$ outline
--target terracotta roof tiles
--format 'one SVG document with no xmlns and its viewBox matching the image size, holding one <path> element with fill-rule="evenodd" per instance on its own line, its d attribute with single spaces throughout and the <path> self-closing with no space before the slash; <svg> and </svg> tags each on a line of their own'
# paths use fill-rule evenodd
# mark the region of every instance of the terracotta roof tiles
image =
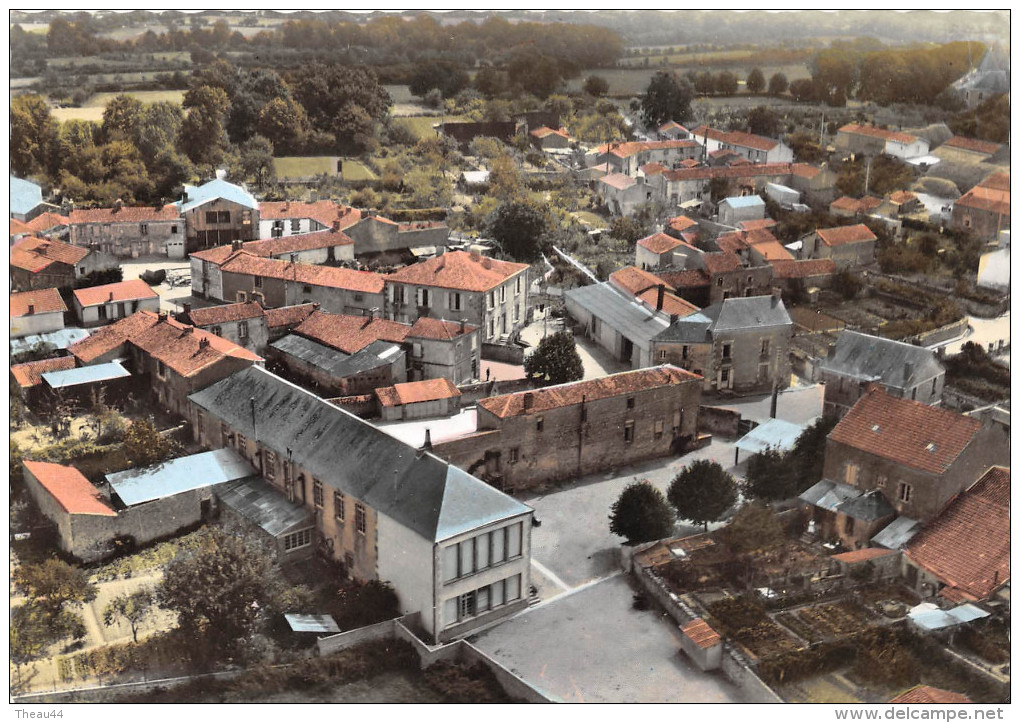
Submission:
<svg viewBox="0 0 1020 723">
<path fill-rule="evenodd" d="M 742 268 L 742 262 L 735 252 L 724 251 L 723 252 L 707 253 L 702 256 L 706 270 L 712 275 L 736 271 Z"/>
<path fill-rule="evenodd" d="M 575 382 L 528 391 L 491 397 L 477 401 L 478 405 L 500 418 L 505 418 L 555 409 L 582 403 L 582 398 L 591 401 L 688 382 L 701 382 L 702 377 L 673 366 L 665 365 L 656 367 L 623 372 L 591 380 Z"/>
<path fill-rule="evenodd" d="M 818 238 L 825 244 L 830 247 L 854 243 L 871 242 L 875 241 L 876 237 L 872 231 L 864 224 L 855 224 L 857 225 L 846 226 L 824 229 L 817 229 Z"/>
<path fill-rule="evenodd" d="M 399 383 L 390 387 L 376 388 L 376 394 L 383 406 L 397 406 L 460 397 L 461 393 L 458 388 L 445 378 L 439 378 L 405 383 Z"/>
<path fill-rule="evenodd" d="M 349 354 L 356 353 L 370 344 L 380 340 L 395 343 L 402 343 L 412 328 L 410 325 L 384 319 L 360 316 L 332 314 L 322 311 L 316 311 L 294 329 L 296 334 Z"/>
<path fill-rule="evenodd" d="M 424 338 L 438 340 L 453 340 L 463 335 L 472 333 L 477 330 L 476 326 L 465 324 L 462 331 L 460 323 L 427 317 L 419 317 L 411 327 L 407 335 L 409 337 Z"/>
<path fill-rule="evenodd" d="M 904 704 L 923 705 L 940 704 L 944 705 L 959 704 L 970 704 L 974 702 L 966 695 L 925 685 L 919 685 L 900 694 L 889 700 L 890 704 Z"/>
<path fill-rule="evenodd" d="M 315 311 L 320 307 L 317 303 L 310 303 L 264 310 L 264 314 L 268 328 L 272 329 L 277 328 L 295 326 L 303 322 Z"/>
<path fill-rule="evenodd" d="M 34 218 L 25 224 L 32 232 L 44 232 L 50 229 L 69 224 L 69 217 L 50 212 L 46 212 Z"/>
<path fill-rule="evenodd" d="M 97 328 L 89 337 L 71 345 L 67 350 L 72 354 L 83 364 L 87 364 L 117 348 L 158 322 L 157 314 L 145 311 L 141 311 L 111 324 Z"/>
<path fill-rule="evenodd" d="M 829 259 L 786 260 L 779 259 L 770 261 L 774 271 L 774 279 L 789 279 L 831 275 L 836 273 L 837 269 L 835 262 Z"/>
<path fill-rule="evenodd" d="M 75 368 L 76 363 L 74 357 L 65 356 L 25 363 L 11 366 L 10 370 L 18 385 L 24 389 L 33 387 L 42 383 L 41 375 L 48 372 L 69 370 Z"/>
<path fill-rule="evenodd" d="M 736 131 L 722 131 L 702 125 L 690 132 L 696 137 L 709 138 L 724 143 L 764 151 L 769 151 L 779 144 L 778 140 L 773 139 L 749 133 Z"/>
<path fill-rule="evenodd" d="M 114 517 L 118 514 L 103 500 L 100 491 L 88 481 L 81 472 L 73 467 L 39 461 L 25 460 L 23 465 L 31 474 L 65 511 L 71 514 L 94 515 Z"/>
<path fill-rule="evenodd" d="M 628 266 L 614 272 L 609 276 L 609 280 L 613 285 L 634 295 L 650 288 L 654 288 L 661 284 L 666 286 L 666 290 L 671 292 L 675 290 L 652 273 L 633 266 Z"/>
<path fill-rule="evenodd" d="M 973 188 L 954 202 L 954 206 L 967 207 L 1002 214 L 1008 217 L 1010 213 L 1010 193 L 1008 189 L 1003 191 L 997 188 L 978 185 Z"/>
<path fill-rule="evenodd" d="M 220 266 L 223 272 L 265 277 L 324 287 L 345 289 L 359 292 L 381 294 L 384 288 L 384 277 L 373 272 L 300 263 L 292 263 L 286 260 L 264 258 L 241 251 Z"/>
<path fill-rule="evenodd" d="M 699 617 L 694 619 L 685 625 L 681 627 L 682 633 L 694 642 L 699 648 L 704 649 L 713 647 L 721 642 L 721 638 L 720 634 L 710 627 L 704 619 Z"/>
<path fill-rule="evenodd" d="M 175 204 L 168 204 L 162 207 L 138 206 L 127 206 L 108 208 L 80 209 L 73 209 L 70 214 L 69 221 L 71 225 L 95 223 L 132 223 L 179 220 L 182 218 L 180 210 Z"/>
<path fill-rule="evenodd" d="M 339 221 L 340 230 L 349 227 L 361 219 L 361 212 L 351 207 L 346 207 L 329 200 L 322 200 L 310 203 L 292 201 L 274 202 L 260 202 L 259 207 L 260 220 L 283 220 L 308 218 L 316 221 L 327 227 L 332 227 L 335 222 Z"/>
<path fill-rule="evenodd" d="M 598 147 L 597 151 L 600 155 L 608 153 L 620 158 L 626 158 L 644 151 L 661 150 L 681 148 L 693 148 L 698 145 L 694 140 L 672 140 L 616 143 L 606 144 Z"/>
<path fill-rule="evenodd" d="M 769 163 L 767 164 L 751 164 L 728 167 L 704 167 L 672 170 L 665 173 L 664 177 L 669 181 L 709 180 L 715 178 L 721 178 L 738 179 L 765 176 L 777 177 L 790 175 L 792 171 L 792 163 Z"/>
<path fill-rule="evenodd" d="M 777 225 L 777 221 L 770 218 L 765 218 L 739 222 L 739 227 L 744 231 L 749 231 L 773 228 Z"/>
<path fill-rule="evenodd" d="M 698 223 L 694 220 L 684 215 L 680 215 L 669 219 L 667 223 L 667 227 L 676 232 L 683 232 L 698 226 Z"/>
<path fill-rule="evenodd" d="M 707 287 L 711 285 L 711 278 L 703 269 L 685 269 L 678 271 L 668 271 L 656 272 L 658 277 L 678 290 Z"/>
<path fill-rule="evenodd" d="M 256 302 L 242 302 L 237 303 L 193 309 L 188 314 L 188 318 L 193 325 L 200 327 L 232 322 L 247 319 L 260 318 L 265 316 L 265 312 L 260 304 Z"/>
<path fill-rule="evenodd" d="M 402 268 L 386 277 L 388 281 L 406 284 L 435 287 L 472 292 L 486 292 L 499 286 L 518 274 L 527 270 L 528 265 L 489 258 L 463 251 L 452 251 L 430 259 Z"/>
<path fill-rule="evenodd" d="M 1004 467 L 992 467 L 973 485 L 959 495 L 910 541 L 904 553 L 914 562 L 932 573 L 954 593 L 953 600 L 984 600 L 1009 579 L 1010 555 L 1010 470 Z"/>
<path fill-rule="evenodd" d="M 864 562 L 889 555 L 898 553 L 898 550 L 893 550 L 882 548 L 865 548 L 834 555 L 831 559 L 845 563 L 852 564 Z"/>
<path fill-rule="evenodd" d="M 327 229 L 318 231 L 242 243 L 242 250 L 255 255 L 265 257 L 276 256 L 282 254 L 354 244 L 354 240 L 342 232 L 331 229 Z"/>
<path fill-rule="evenodd" d="M 658 254 L 666 253 L 678 247 L 688 245 L 682 240 L 660 232 L 641 239 L 637 241 L 637 245 L 653 253 Z"/>
<path fill-rule="evenodd" d="M 29 305 L 33 306 L 33 314 L 68 311 L 66 305 L 56 288 L 46 288 L 10 294 L 10 314 L 11 318 L 29 315 Z"/>
<path fill-rule="evenodd" d="M 73 294 L 79 304 L 83 307 L 96 306 L 116 302 L 157 298 L 159 294 L 140 279 L 135 279 L 126 281 L 74 290 Z"/>
<path fill-rule="evenodd" d="M 844 133 L 868 136 L 884 140 L 907 144 L 914 143 L 919 139 L 915 136 L 910 134 L 882 129 L 872 126 L 868 126 L 856 124 L 848 124 L 838 129 L 838 133 Z"/>
<path fill-rule="evenodd" d="M 58 241 L 33 237 L 23 237 L 15 242 L 11 247 L 11 265 L 37 274 L 53 263 L 62 263 L 73 266 L 83 259 L 90 253 L 89 249 L 63 243 Z"/>
<path fill-rule="evenodd" d="M 933 407 L 914 401 L 892 397 L 881 389 L 876 387 L 860 398 L 829 435 L 829 439 L 888 460 L 938 475 L 945 473 L 974 438 L 983 425 L 979 420 L 937 407 Z"/>
<path fill-rule="evenodd" d="M 1002 146 L 996 143 L 984 141 L 958 136 L 954 136 L 944 143 L 943 146 L 989 155 L 993 155 L 999 151 Z"/>
</svg>

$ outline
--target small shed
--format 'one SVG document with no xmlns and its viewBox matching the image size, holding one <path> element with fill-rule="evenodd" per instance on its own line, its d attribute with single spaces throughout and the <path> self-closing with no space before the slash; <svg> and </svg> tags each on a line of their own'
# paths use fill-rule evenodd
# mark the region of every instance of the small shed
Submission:
<svg viewBox="0 0 1020 723">
<path fill-rule="evenodd" d="M 699 617 L 681 627 L 681 648 L 703 672 L 718 669 L 721 665 L 723 648 L 721 635 L 710 627 L 704 619 Z"/>
<path fill-rule="evenodd" d="M 335 620 L 329 615 L 325 614 L 314 615 L 308 614 L 285 614 L 284 617 L 292 631 L 296 633 L 309 633 L 319 635 L 335 634 L 341 632 L 339 627 Z"/>
<path fill-rule="evenodd" d="M 719 204 L 718 217 L 719 223 L 735 227 L 742 221 L 757 220 L 765 218 L 766 207 L 764 201 L 756 195 L 747 196 L 731 197 L 725 199 Z"/>
<path fill-rule="evenodd" d="M 854 574 L 869 567 L 873 569 L 871 579 L 891 578 L 899 574 L 901 552 L 897 550 L 869 547 L 834 555 L 830 558 L 840 574 Z"/>
<path fill-rule="evenodd" d="M 41 373 L 44 394 L 57 393 L 83 402 L 89 398 L 92 391 L 99 388 L 103 389 L 109 401 L 119 401 L 129 393 L 134 383 L 131 373 L 118 361 Z"/>
<path fill-rule="evenodd" d="M 800 193 L 794 189 L 783 185 L 769 182 L 765 186 L 765 193 L 767 197 L 779 204 L 785 208 L 789 207 L 800 202 Z"/>
<path fill-rule="evenodd" d="M 782 452 L 791 450 L 804 430 L 804 426 L 778 419 L 770 419 L 755 427 L 735 444 L 735 464 L 739 463 L 739 456 L 741 451 L 747 452 L 751 455 L 758 454 L 770 449 Z"/>
<path fill-rule="evenodd" d="M 448 416 L 458 411 L 461 391 L 446 378 L 438 378 L 398 384 L 388 387 L 377 388 L 374 393 L 378 399 L 382 415 L 383 421 L 406 420 L 438 416 Z"/>
</svg>

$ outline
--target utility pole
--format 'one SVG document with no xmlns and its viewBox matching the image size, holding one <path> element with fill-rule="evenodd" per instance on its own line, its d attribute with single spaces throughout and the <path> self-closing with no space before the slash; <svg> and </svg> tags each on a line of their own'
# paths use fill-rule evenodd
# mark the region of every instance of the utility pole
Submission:
<svg viewBox="0 0 1020 723">
<path fill-rule="evenodd" d="M 867 195 L 870 183 L 870 171 L 872 159 L 869 155 L 867 162 L 866 171 L 866 176 L 864 190 L 864 195 Z"/>
</svg>

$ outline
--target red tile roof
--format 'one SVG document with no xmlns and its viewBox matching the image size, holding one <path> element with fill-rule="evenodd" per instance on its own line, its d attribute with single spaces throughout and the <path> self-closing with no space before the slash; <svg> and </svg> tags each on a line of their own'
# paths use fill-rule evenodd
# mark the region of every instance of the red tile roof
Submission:
<svg viewBox="0 0 1020 723">
<path fill-rule="evenodd" d="M 30 229 L 34 232 L 43 232 L 59 226 L 65 226 L 69 224 L 69 217 L 50 212 L 46 212 L 34 218 L 25 224 Z"/>
<path fill-rule="evenodd" d="M 389 275 L 386 280 L 400 283 L 443 288 L 473 292 L 485 292 L 497 287 L 516 275 L 527 270 L 529 265 L 498 260 L 463 251 L 452 251 L 430 259 L 405 267 Z"/>
<path fill-rule="evenodd" d="M 656 275 L 667 283 L 679 290 L 691 288 L 697 288 L 706 287 L 711 285 L 711 278 L 703 269 L 686 269 L 678 271 L 670 271 L 658 272 Z"/>
<path fill-rule="evenodd" d="M 592 401 L 688 382 L 701 382 L 702 377 L 670 365 L 618 373 L 591 380 L 575 382 L 528 391 L 491 397 L 477 401 L 478 405 L 500 418 L 505 418 L 555 409 L 581 403 L 582 399 Z M 525 400 L 529 400 L 529 408 L 525 410 Z"/>
<path fill-rule="evenodd" d="M 667 166 L 658 162 L 650 162 L 641 166 L 640 169 L 646 176 L 660 175 L 668 170 Z"/>
<path fill-rule="evenodd" d="M 627 266 L 612 273 L 609 277 L 610 283 L 620 289 L 625 290 L 633 296 L 650 288 L 654 288 L 661 284 L 666 286 L 666 290 L 671 292 L 675 290 L 652 273 L 642 270 L 635 266 Z"/>
<path fill-rule="evenodd" d="M 310 303 L 264 310 L 264 314 L 268 328 L 272 329 L 282 327 L 296 326 L 304 321 L 315 311 L 320 307 L 317 303 Z"/>
<path fill-rule="evenodd" d="M 1008 217 L 1010 213 L 1010 191 L 982 186 L 976 186 L 955 201 L 954 205 L 1002 214 Z"/>
<path fill-rule="evenodd" d="M 658 129 L 661 133 L 668 130 L 678 129 L 686 132 L 687 130 L 684 126 L 674 121 L 670 120 L 662 124 Z"/>
<path fill-rule="evenodd" d="M 917 137 L 908 133 L 897 132 L 881 129 L 874 126 L 867 126 L 856 124 L 849 124 L 838 129 L 838 133 L 844 133 L 862 135 L 900 143 L 908 144 L 918 141 Z"/>
<path fill-rule="evenodd" d="M 765 151 L 769 151 L 779 144 L 778 140 L 772 139 L 749 133 L 736 131 L 728 132 L 715 129 L 702 125 L 691 131 L 692 135 L 703 138 L 707 137 L 714 140 L 732 145 Z"/>
<path fill-rule="evenodd" d="M 381 404 L 388 407 L 403 405 L 460 397 L 461 393 L 458 388 L 445 378 L 426 380 L 396 384 L 390 387 L 377 388 L 375 392 Z"/>
<path fill-rule="evenodd" d="M 637 245 L 646 249 L 653 253 L 658 254 L 666 253 L 680 246 L 689 246 L 682 240 L 660 232 L 641 239 L 637 241 Z"/>
<path fill-rule="evenodd" d="M 943 146 L 989 155 L 993 155 L 999 151 L 1002 146 L 996 143 L 984 141 L 958 136 L 954 136 L 944 143 Z"/>
<path fill-rule="evenodd" d="M 742 268 L 742 263 L 739 257 L 733 252 L 723 251 L 703 254 L 702 257 L 706 270 L 712 275 L 731 272 Z"/>
<path fill-rule="evenodd" d="M 926 405 L 919 402 L 892 397 L 879 388 L 875 388 L 862 396 L 830 433 L 828 439 L 895 462 L 938 475 L 945 473 L 974 438 L 982 425 L 979 420 L 947 410 Z"/>
<path fill-rule="evenodd" d="M 699 617 L 694 619 L 685 625 L 681 627 L 683 634 L 689 638 L 701 649 L 707 649 L 713 647 L 721 642 L 721 638 L 720 634 L 710 627 L 704 619 Z"/>
<path fill-rule="evenodd" d="M 794 260 L 793 256 L 782 244 L 777 241 L 762 241 L 751 246 L 757 253 L 761 254 L 767 262 L 787 260 L 790 261 Z"/>
<path fill-rule="evenodd" d="M 64 312 L 68 310 L 57 289 L 53 288 L 48 288 L 10 294 L 10 314 L 11 318 L 26 316 L 29 312 L 29 305 L 33 305 L 33 314 L 57 312 Z"/>
<path fill-rule="evenodd" d="M 342 230 L 358 222 L 362 217 L 360 210 L 341 205 L 329 200 L 322 200 L 310 203 L 292 201 L 274 202 L 263 202 L 259 203 L 260 220 L 280 220 L 309 218 L 326 226 L 332 228 L 335 222 L 339 222 L 338 229 Z"/>
<path fill-rule="evenodd" d="M 69 347 L 69 351 L 85 365 L 124 344 L 129 343 L 160 361 L 180 375 L 187 377 L 224 358 L 229 357 L 261 362 L 261 357 L 227 340 L 207 332 L 148 311 L 140 311 L 132 315 L 107 326 L 99 328 L 88 338 Z"/>
<path fill-rule="evenodd" d="M 125 301 L 158 298 L 158 294 L 141 279 L 134 279 L 126 281 L 74 290 L 73 294 L 79 304 L 83 307 L 97 306 L 109 303 Z"/>
<path fill-rule="evenodd" d="M 744 234 L 736 231 L 720 234 L 716 239 L 716 244 L 722 252 L 736 253 L 748 247 Z"/>
<path fill-rule="evenodd" d="M 1010 470 L 1004 467 L 992 467 L 972 486 L 960 494 L 911 540 L 905 552 L 909 559 L 933 574 L 956 594 L 955 599 L 984 600 L 1010 578 L 1010 555 Z"/>
<path fill-rule="evenodd" d="M 41 375 L 48 372 L 74 369 L 76 364 L 74 357 L 66 356 L 13 365 L 10 369 L 18 385 L 23 389 L 33 387 L 42 383 Z"/>
<path fill-rule="evenodd" d="M 268 257 L 282 254 L 354 244 L 354 240 L 342 232 L 329 229 L 307 233 L 242 243 L 242 250 L 257 256 Z"/>
<path fill-rule="evenodd" d="M 569 139 L 570 136 L 564 128 L 554 129 L 544 126 L 531 131 L 530 134 L 540 139 L 544 138 L 551 135 L 557 135 Z"/>
<path fill-rule="evenodd" d="M 95 515 L 116 517 L 116 513 L 103 499 L 98 489 L 89 482 L 80 471 L 72 467 L 39 461 L 25 460 L 24 467 L 67 513 L 74 514 Z"/>
<path fill-rule="evenodd" d="M 705 167 L 685 169 L 678 169 L 666 172 L 663 176 L 670 181 L 709 180 L 715 178 L 728 178 L 733 179 L 752 178 L 762 176 L 771 176 L 776 177 L 790 175 L 792 171 L 792 163 L 769 163 L 767 164 L 751 164 L 728 167 Z"/>
<path fill-rule="evenodd" d="M 66 244 L 58 241 L 33 237 L 23 237 L 15 242 L 11 247 L 11 265 L 34 273 L 38 273 L 53 263 L 62 263 L 73 266 L 83 259 L 90 253 L 89 249 Z"/>
<path fill-rule="evenodd" d="M 865 562 L 892 554 L 897 554 L 898 550 L 893 550 L 882 548 L 865 548 L 835 555 L 831 559 L 850 564 Z"/>
<path fill-rule="evenodd" d="M 970 704 L 974 701 L 965 695 L 958 693 L 925 685 L 919 685 L 900 694 L 889 700 L 890 704 L 918 704 L 922 705 L 939 704 Z"/>
<path fill-rule="evenodd" d="M 182 218 L 179 208 L 174 204 L 168 204 L 161 207 L 137 206 L 126 206 L 115 208 L 73 209 L 70 214 L 69 219 L 72 225 L 95 223 L 131 223 L 180 220 Z"/>
<path fill-rule="evenodd" d="M 672 218 L 667 223 L 667 227 L 677 232 L 683 232 L 688 230 L 693 227 L 697 227 L 698 223 L 694 220 L 684 215 L 680 215 Z"/>
<path fill-rule="evenodd" d="M 318 286 L 345 289 L 359 292 L 381 294 L 384 288 L 384 277 L 373 272 L 355 270 L 339 267 L 331 267 L 300 263 L 292 263 L 286 260 L 263 258 L 244 252 L 240 252 L 221 265 L 222 272 L 274 278 Z"/>
<path fill-rule="evenodd" d="M 835 262 L 830 259 L 809 259 L 805 260 L 774 260 L 770 261 L 774 271 L 774 278 L 779 279 L 788 279 L 830 275 L 835 274 L 837 270 Z"/>
<path fill-rule="evenodd" d="M 202 327 L 248 319 L 265 317 L 265 312 L 259 302 L 242 302 L 237 303 L 194 309 L 188 313 L 189 321 L 197 327 Z"/>
<path fill-rule="evenodd" d="M 34 233 L 36 231 L 27 224 L 17 219 L 11 218 L 10 221 L 10 236 L 27 235 Z"/>
<path fill-rule="evenodd" d="M 661 311 L 672 316 L 685 317 L 699 311 L 699 308 L 678 296 L 672 293 L 664 292 Z M 656 309 L 658 302 L 657 289 L 650 289 L 636 295 L 640 299 L 651 309 Z"/>
<path fill-rule="evenodd" d="M 294 329 L 295 333 L 348 354 L 353 354 L 377 340 L 387 341 L 393 343 L 402 343 L 412 328 L 410 325 L 384 319 L 359 316 L 331 314 L 323 311 L 316 311 Z"/>
<path fill-rule="evenodd" d="M 474 326 L 465 323 L 462 332 L 460 323 L 426 317 L 419 317 L 414 323 L 406 336 L 410 337 L 440 340 L 453 340 L 463 335 L 472 333 L 478 329 Z"/>
<path fill-rule="evenodd" d="M 1007 172 L 996 172 L 991 174 L 977 185 L 981 187 L 1005 191 L 1010 191 L 1010 174 Z"/>
<path fill-rule="evenodd" d="M 903 204 L 917 199 L 917 195 L 912 192 L 904 190 L 900 190 L 889 194 L 888 200 L 895 204 Z"/>
<path fill-rule="evenodd" d="M 765 218 L 739 222 L 739 227 L 744 231 L 750 231 L 767 229 L 775 227 L 778 222 L 770 218 Z"/>
<path fill-rule="evenodd" d="M 613 188 L 620 190 L 625 190 L 637 184 L 637 180 L 623 173 L 611 173 L 599 179 L 600 182 Z"/>
<path fill-rule="evenodd" d="M 685 139 L 681 140 L 672 140 L 637 142 L 613 143 L 599 146 L 597 150 L 599 154 L 610 154 L 620 158 L 626 158 L 644 151 L 661 150 L 680 148 L 693 148 L 699 145 L 693 140 Z"/>
<path fill-rule="evenodd" d="M 88 364 L 103 355 L 123 345 L 136 336 L 157 323 L 158 315 L 147 311 L 141 311 L 111 324 L 97 328 L 89 337 L 71 345 L 67 350 L 72 354 L 83 364 Z"/>
<path fill-rule="evenodd" d="M 686 169 L 695 168 L 701 166 L 701 162 L 695 159 L 691 158 L 680 161 L 679 166 L 680 166 Z"/>
<path fill-rule="evenodd" d="M 792 169 L 793 174 L 803 178 L 812 179 L 818 176 L 822 170 L 820 167 L 805 163 L 794 163 Z"/>
<path fill-rule="evenodd" d="M 876 197 L 868 196 L 860 199 L 856 199 L 848 196 L 843 196 L 833 201 L 830 205 L 830 209 L 843 210 L 852 213 L 867 213 L 881 206 L 882 200 Z"/>
<path fill-rule="evenodd" d="M 873 232 L 864 224 L 858 224 L 854 225 L 824 229 L 817 229 L 818 238 L 825 244 L 830 247 L 853 243 L 872 242 L 877 239 Z"/>
</svg>

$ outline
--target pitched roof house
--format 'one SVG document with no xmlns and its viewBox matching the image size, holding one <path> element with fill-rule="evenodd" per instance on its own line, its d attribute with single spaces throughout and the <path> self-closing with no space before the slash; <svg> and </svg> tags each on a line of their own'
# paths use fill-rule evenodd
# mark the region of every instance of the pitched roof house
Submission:
<svg viewBox="0 0 1020 723">
<path fill-rule="evenodd" d="M 10 294 L 10 331 L 12 339 L 35 334 L 41 334 L 64 329 L 64 314 L 68 309 L 56 288 L 51 288 Z"/>
<path fill-rule="evenodd" d="M 852 225 L 817 230 L 807 235 L 803 240 L 801 254 L 802 258 L 830 259 L 841 269 L 851 267 L 869 265 L 875 261 L 877 236 L 863 223 Z"/>
<path fill-rule="evenodd" d="M 121 319 L 141 310 L 158 312 L 160 307 L 159 295 L 140 278 L 131 280 L 74 290 L 72 300 L 76 316 L 83 327 L 97 326 Z"/>
</svg>

